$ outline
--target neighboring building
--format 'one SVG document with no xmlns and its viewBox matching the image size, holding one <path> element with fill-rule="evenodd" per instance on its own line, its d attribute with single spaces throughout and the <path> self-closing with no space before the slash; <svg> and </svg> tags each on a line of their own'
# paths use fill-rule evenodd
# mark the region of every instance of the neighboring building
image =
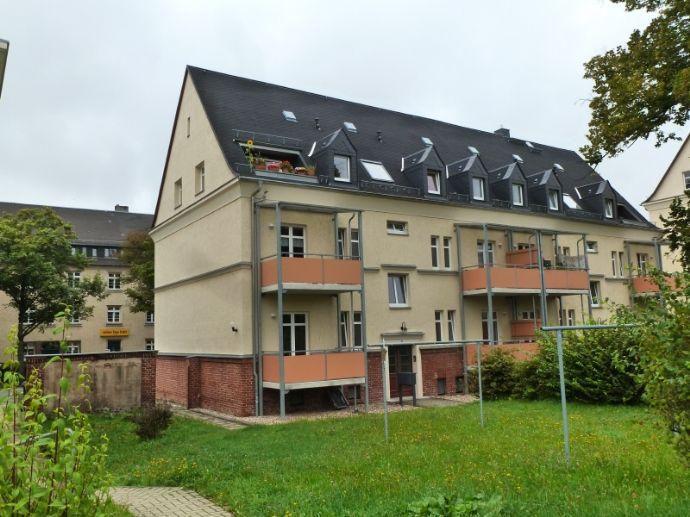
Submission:
<svg viewBox="0 0 690 517">
<path fill-rule="evenodd" d="M 674 199 L 680 197 L 687 198 L 686 192 L 690 187 L 690 137 L 686 137 L 678 152 L 674 158 L 651 195 L 642 205 L 648 211 L 651 222 L 660 227 L 664 226 L 661 217 L 668 215 L 670 206 Z M 681 270 L 680 265 L 676 260 L 676 254 L 669 252 L 663 254 L 662 266 L 665 271 L 671 272 Z"/>
<path fill-rule="evenodd" d="M 628 304 L 637 292 L 652 289 L 632 271 L 656 262 L 658 230 L 574 152 L 512 137 L 506 128 L 490 133 L 188 66 L 185 75 L 159 195 L 152 235 L 156 247 L 157 398 L 242 415 L 318 405 L 337 398 L 339 385 L 352 398 L 354 386 L 368 386 L 369 400 L 382 400 L 381 353 L 362 350 L 385 341 L 393 344 L 388 362 L 390 381 L 386 396 L 398 396 L 397 373 L 412 372 L 418 397 L 461 390 L 468 361 L 457 348 L 430 345 L 461 339 L 485 339 L 497 343 L 533 341 L 536 326 L 607 318 L 605 299 Z"/>
<path fill-rule="evenodd" d="M 68 339 L 71 353 L 85 353 L 153 349 L 154 314 L 130 313 L 128 299 L 123 290 L 122 278 L 127 269 L 117 257 L 128 235 L 131 231 L 149 231 L 153 217 L 148 214 L 129 213 L 128 207 L 117 205 L 113 211 L 58 207 L 50 207 L 65 221 L 71 225 L 78 238 L 73 243 L 74 253 L 84 253 L 89 259 L 89 265 L 82 271 L 77 273 L 76 279 L 101 275 L 106 285 L 107 296 L 101 301 L 93 300 L 88 304 L 93 307 L 93 315 L 82 320 L 77 316 L 71 324 Z M 59 347 L 51 327 L 42 332 L 33 332 L 25 340 L 28 354 L 56 353 Z M 0 290 L 0 354 L 7 344 L 6 336 L 10 326 L 17 323 L 16 311 L 7 306 L 8 297 Z M 34 205 L 0 202 L 0 216 L 27 208 L 40 208 Z"/>
</svg>

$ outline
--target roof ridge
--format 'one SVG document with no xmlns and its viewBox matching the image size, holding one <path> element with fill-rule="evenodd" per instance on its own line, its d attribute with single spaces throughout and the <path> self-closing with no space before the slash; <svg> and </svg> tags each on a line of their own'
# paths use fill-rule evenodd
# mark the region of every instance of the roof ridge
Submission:
<svg viewBox="0 0 690 517">
<path fill-rule="evenodd" d="M 474 131 L 498 138 L 505 138 L 490 131 L 462 125 L 422 115 L 418 115 L 364 103 L 309 91 L 283 85 L 222 72 L 203 68 L 192 65 L 187 65 L 187 69 L 201 72 L 214 74 L 240 80 L 299 93 L 337 101 L 359 106 L 366 108 L 379 110 L 400 115 L 407 117 L 428 121 L 466 130 Z M 523 142 L 529 141 L 544 148 L 572 153 L 579 158 L 579 156 L 576 151 L 563 147 L 557 147 L 534 140 L 530 140 L 514 137 L 509 137 L 514 140 L 519 140 Z"/>
<path fill-rule="evenodd" d="M 66 210 L 73 210 L 95 212 L 102 213 L 125 214 L 132 215 L 153 216 L 153 214 L 140 212 L 132 212 L 130 211 L 122 212 L 114 210 L 97 209 L 89 208 L 72 207 L 51 205 L 36 203 L 24 203 L 9 201 L 0 201 L 0 207 L 3 205 L 12 205 L 30 208 L 30 207 L 43 208 Z"/>
</svg>

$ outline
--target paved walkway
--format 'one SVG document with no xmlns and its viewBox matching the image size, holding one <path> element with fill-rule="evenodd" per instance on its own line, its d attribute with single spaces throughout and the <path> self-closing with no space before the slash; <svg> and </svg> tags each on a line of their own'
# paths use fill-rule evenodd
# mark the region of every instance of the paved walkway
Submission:
<svg viewBox="0 0 690 517">
<path fill-rule="evenodd" d="M 135 517 L 194 517 L 198 516 L 211 517 L 232 516 L 232 515 L 195 492 L 177 487 L 113 487 L 110 492 L 113 502 L 126 507 Z"/>
</svg>

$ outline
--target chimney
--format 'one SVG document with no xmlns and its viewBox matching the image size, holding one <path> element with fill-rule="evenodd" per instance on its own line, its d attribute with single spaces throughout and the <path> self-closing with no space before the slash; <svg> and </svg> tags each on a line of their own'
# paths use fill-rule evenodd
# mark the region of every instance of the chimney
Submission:
<svg viewBox="0 0 690 517">
<path fill-rule="evenodd" d="M 494 131 L 494 134 L 505 137 L 506 138 L 510 138 L 510 131 L 508 128 L 504 128 L 502 127 Z"/>
<path fill-rule="evenodd" d="M 116 204 L 114 208 L 115 212 L 129 212 L 129 207 L 125 205 Z"/>
</svg>

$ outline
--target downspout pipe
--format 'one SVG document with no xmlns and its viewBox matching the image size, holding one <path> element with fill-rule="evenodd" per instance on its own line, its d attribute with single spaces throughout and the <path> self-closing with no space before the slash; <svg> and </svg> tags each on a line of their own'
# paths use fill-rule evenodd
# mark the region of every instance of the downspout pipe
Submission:
<svg viewBox="0 0 690 517">
<path fill-rule="evenodd" d="M 259 295 L 260 283 L 260 251 L 259 232 L 258 209 L 257 202 L 260 201 L 256 196 L 263 190 L 263 182 L 259 181 L 258 187 L 251 195 L 251 241 L 252 282 L 253 286 L 252 293 L 252 302 L 253 312 L 252 317 L 253 375 L 255 387 L 255 413 L 258 417 L 262 412 L 260 392 L 262 383 L 259 360 L 260 346 L 260 339 L 259 335 L 260 323 L 259 315 L 260 307 L 260 299 Z"/>
</svg>

